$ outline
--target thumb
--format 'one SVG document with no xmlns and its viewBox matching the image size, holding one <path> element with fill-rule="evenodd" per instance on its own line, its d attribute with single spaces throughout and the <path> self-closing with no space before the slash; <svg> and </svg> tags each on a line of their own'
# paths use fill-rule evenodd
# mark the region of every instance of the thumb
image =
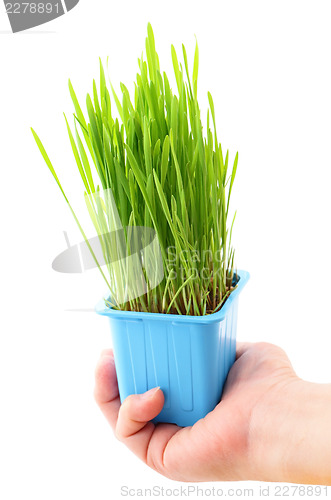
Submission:
<svg viewBox="0 0 331 500">
<path fill-rule="evenodd" d="M 164 396 L 159 386 L 141 394 L 128 396 L 120 407 L 116 429 L 116 435 L 118 439 L 123 440 L 139 432 L 147 423 L 149 421 L 158 415 L 162 409 L 164 402 Z"/>
</svg>

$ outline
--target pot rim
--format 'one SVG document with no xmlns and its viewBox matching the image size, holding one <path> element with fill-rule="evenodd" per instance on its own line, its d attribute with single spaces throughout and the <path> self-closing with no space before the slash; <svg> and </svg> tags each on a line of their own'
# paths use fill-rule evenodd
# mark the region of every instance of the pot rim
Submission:
<svg viewBox="0 0 331 500">
<path fill-rule="evenodd" d="M 95 308 L 96 313 L 100 315 L 111 317 L 115 319 L 124 319 L 128 321 L 135 320 L 169 321 L 173 323 L 192 323 L 209 324 L 223 320 L 233 303 L 238 297 L 244 287 L 247 283 L 251 275 L 247 271 L 241 270 L 237 270 L 237 275 L 239 276 L 239 280 L 235 289 L 233 290 L 220 310 L 212 314 L 202 316 L 186 315 L 159 313 L 128 311 L 115 310 L 106 306 L 105 301 L 109 297 L 109 293 L 102 299 L 98 302 Z"/>
</svg>

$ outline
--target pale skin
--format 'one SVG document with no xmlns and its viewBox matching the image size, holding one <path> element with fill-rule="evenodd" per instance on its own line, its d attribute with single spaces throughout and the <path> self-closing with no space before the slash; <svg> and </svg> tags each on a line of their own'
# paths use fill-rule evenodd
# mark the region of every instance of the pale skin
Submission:
<svg viewBox="0 0 331 500">
<path fill-rule="evenodd" d="M 316 384 L 304 381 L 297 376 L 285 352 L 275 345 L 264 343 L 239 343 L 237 347 L 237 359 L 229 374 L 221 401 L 212 412 L 191 427 L 181 428 L 173 424 L 154 424 L 150 421 L 163 409 L 164 397 L 161 388 L 155 388 L 141 395 L 130 395 L 121 406 L 112 349 L 103 351 L 96 370 L 95 399 L 112 428 L 117 438 L 150 467 L 168 478 L 180 481 L 201 481 L 254 480 L 326 485 L 331 485 L 331 384 Z"/>
</svg>

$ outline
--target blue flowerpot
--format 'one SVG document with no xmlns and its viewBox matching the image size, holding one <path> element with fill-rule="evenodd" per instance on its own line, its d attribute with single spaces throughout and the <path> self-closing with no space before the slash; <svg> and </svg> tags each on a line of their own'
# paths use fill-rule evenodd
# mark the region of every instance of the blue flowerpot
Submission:
<svg viewBox="0 0 331 500">
<path fill-rule="evenodd" d="M 190 426 L 203 417 L 215 407 L 221 398 L 223 387 L 229 371 L 235 360 L 238 301 L 239 295 L 249 278 L 249 272 L 238 271 L 239 280 L 236 288 L 230 295 L 221 309 L 214 314 L 203 316 L 190 316 L 113 310 L 107 307 L 103 299 L 96 307 L 97 313 L 107 316 L 110 322 L 120 397 L 122 403 L 128 395 L 142 393 L 159 385 L 166 397 L 163 409 L 153 422 L 163 422 L 174 423 L 180 426 Z"/>
</svg>

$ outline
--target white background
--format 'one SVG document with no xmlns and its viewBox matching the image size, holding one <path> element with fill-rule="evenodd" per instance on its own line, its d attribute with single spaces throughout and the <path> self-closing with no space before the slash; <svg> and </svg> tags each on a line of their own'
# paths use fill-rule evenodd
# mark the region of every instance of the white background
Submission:
<svg viewBox="0 0 331 500">
<path fill-rule="evenodd" d="M 281 345 L 287 352 L 300 376 L 315 382 L 331 382 L 330 355 L 331 340 L 330 309 L 331 117 L 331 7 L 329 1 L 181 1 L 145 1 L 82 0 L 74 10 L 53 22 L 25 33 L 11 35 L 2 4 L 0 18 L 0 164 L 1 241 L 0 434 L 0 497 L 5 500 L 102 499 L 120 498 L 120 486 L 145 487 L 157 484 L 169 487 L 175 484 L 158 476 L 116 441 L 93 400 L 94 368 L 101 349 L 111 345 L 107 321 L 92 312 L 72 312 L 67 309 L 92 308 L 104 292 L 104 284 L 97 274 L 79 276 L 58 274 L 51 270 L 52 259 L 65 248 L 63 229 L 74 235 L 71 216 L 33 141 L 29 128 L 32 124 L 41 136 L 69 194 L 75 197 L 82 192 L 66 132 L 62 111 L 73 112 L 66 83 L 70 75 L 81 101 L 91 89 L 92 78 L 98 78 L 98 57 L 109 58 L 111 78 L 116 86 L 121 80 L 130 86 L 137 69 L 137 59 L 144 47 L 147 22 L 152 22 L 162 67 L 171 72 L 170 44 L 174 43 L 179 52 L 183 41 L 192 60 L 196 34 L 200 50 L 200 99 L 206 111 L 206 94 L 209 89 L 214 96 L 219 136 L 224 149 L 229 148 L 231 159 L 239 150 L 239 166 L 232 204 L 238 211 L 234 234 L 238 268 L 250 270 L 251 280 L 242 294 L 239 314 L 238 339 L 254 341 L 263 340 Z M 218 485 L 244 487 L 250 483 Z"/>
</svg>

